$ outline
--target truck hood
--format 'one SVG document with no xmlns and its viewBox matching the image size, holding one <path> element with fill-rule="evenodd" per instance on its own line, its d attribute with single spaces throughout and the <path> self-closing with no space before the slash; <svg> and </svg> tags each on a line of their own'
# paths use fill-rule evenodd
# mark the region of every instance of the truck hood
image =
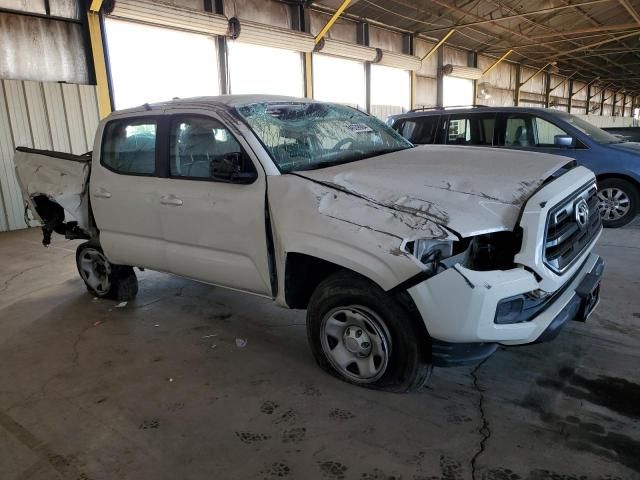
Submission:
<svg viewBox="0 0 640 480">
<path fill-rule="evenodd" d="M 362 198 L 372 203 L 406 214 L 410 214 L 432 221 L 464 237 L 504 230 L 511 230 L 515 227 L 521 207 L 539 186 L 549 177 L 568 163 L 566 157 L 527 152 L 479 147 L 441 146 L 434 145 L 417 147 L 354 162 L 321 169 L 300 172 L 296 175 Z"/>
</svg>

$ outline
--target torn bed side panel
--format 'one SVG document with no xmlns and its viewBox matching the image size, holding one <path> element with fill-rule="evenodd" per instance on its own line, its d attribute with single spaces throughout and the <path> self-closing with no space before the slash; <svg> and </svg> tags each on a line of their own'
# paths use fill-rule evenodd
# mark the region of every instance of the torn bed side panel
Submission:
<svg viewBox="0 0 640 480">
<path fill-rule="evenodd" d="M 352 270 L 370 279 L 386 291 L 421 272 L 422 268 L 414 258 L 402 249 L 405 239 L 419 236 L 423 238 L 444 237 L 446 231 L 426 219 L 396 212 L 354 196 L 294 175 L 269 176 L 268 195 L 274 234 L 275 251 L 279 285 L 278 302 L 284 304 L 284 272 L 287 253 L 300 253 L 312 256 Z"/>
<path fill-rule="evenodd" d="M 43 196 L 64 209 L 64 220 L 68 222 L 77 222 L 77 226 L 83 230 L 89 230 L 88 184 L 90 169 L 90 157 L 65 154 L 60 152 L 47 151 L 19 148 L 16 152 L 14 159 L 17 177 L 22 193 L 24 201 L 34 216 L 46 225 L 50 219 L 41 217 L 49 210 L 42 208 Z"/>
</svg>

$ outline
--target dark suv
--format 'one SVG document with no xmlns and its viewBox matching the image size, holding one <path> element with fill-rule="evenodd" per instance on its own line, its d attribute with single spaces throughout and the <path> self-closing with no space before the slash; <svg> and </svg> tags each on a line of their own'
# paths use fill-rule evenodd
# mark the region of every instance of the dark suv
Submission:
<svg viewBox="0 0 640 480">
<path fill-rule="evenodd" d="M 575 159 L 578 164 L 590 168 L 597 175 L 599 190 L 600 210 L 604 225 L 608 227 L 620 227 L 630 222 L 638 212 L 640 200 L 640 143 L 625 141 L 603 130 L 580 118 L 561 111 L 537 108 L 513 107 L 476 107 L 421 109 L 390 117 L 386 122 L 414 144 L 450 144 L 514 149 L 561 155 Z"/>
</svg>

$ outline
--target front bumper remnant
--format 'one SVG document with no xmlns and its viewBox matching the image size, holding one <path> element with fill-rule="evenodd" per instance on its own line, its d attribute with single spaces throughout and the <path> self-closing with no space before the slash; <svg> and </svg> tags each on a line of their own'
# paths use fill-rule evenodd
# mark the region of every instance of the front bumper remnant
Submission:
<svg viewBox="0 0 640 480">
<path fill-rule="evenodd" d="M 558 291 L 551 293 L 547 301 L 524 322 L 500 324 L 496 322 L 496 311 L 500 302 L 505 299 L 538 291 L 539 284 L 534 274 L 523 268 L 501 271 L 473 271 L 457 265 L 412 287 L 408 290 L 434 342 L 434 363 L 438 365 L 438 358 L 452 357 L 448 344 L 490 344 L 521 345 L 550 339 L 557 335 L 557 331 L 567 320 L 574 319 L 584 321 L 597 305 L 600 281 L 605 265 L 598 255 L 591 253 L 586 258 L 579 269 Z M 472 356 L 481 358 L 480 351 L 487 351 L 487 356 L 494 352 L 489 347 L 458 347 Z M 448 360 L 442 363 L 453 363 Z"/>
</svg>

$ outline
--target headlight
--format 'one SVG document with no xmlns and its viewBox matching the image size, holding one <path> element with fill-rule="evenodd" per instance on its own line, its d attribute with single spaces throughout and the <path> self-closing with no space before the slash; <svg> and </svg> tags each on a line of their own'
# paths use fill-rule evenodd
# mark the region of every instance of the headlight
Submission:
<svg viewBox="0 0 640 480">
<path fill-rule="evenodd" d="M 437 271 L 439 261 L 452 256 L 453 250 L 453 241 L 445 240 L 423 239 L 419 239 L 413 241 L 407 242 L 405 246 L 405 250 L 414 256 L 418 261 L 426 266 L 434 273 Z"/>
</svg>

